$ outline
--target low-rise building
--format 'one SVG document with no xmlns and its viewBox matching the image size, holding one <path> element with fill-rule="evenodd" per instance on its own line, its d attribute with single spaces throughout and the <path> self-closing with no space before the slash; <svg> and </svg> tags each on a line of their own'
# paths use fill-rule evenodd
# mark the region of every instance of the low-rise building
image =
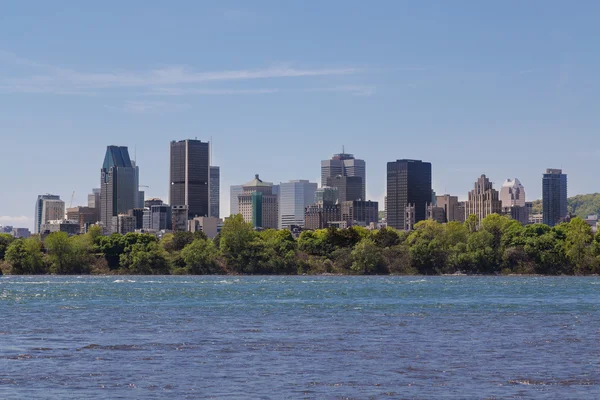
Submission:
<svg viewBox="0 0 600 400">
<path fill-rule="evenodd" d="M 341 220 L 346 222 L 347 226 L 352 226 L 356 225 L 363 226 L 367 226 L 372 223 L 377 223 L 378 219 L 378 202 L 358 200 L 346 201 L 341 203 Z"/>
<path fill-rule="evenodd" d="M 444 207 L 436 206 L 432 204 L 428 204 L 426 207 L 426 218 L 429 220 L 433 220 L 440 223 L 446 223 L 447 221 L 446 212 Z"/>
<path fill-rule="evenodd" d="M 112 221 L 112 227 L 113 233 L 125 234 L 135 231 L 135 219 L 132 215 L 128 214 L 120 214 L 116 216 L 113 216 Z"/>
<path fill-rule="evenodd" d="M 76 235 L 80 233 L 80 226 L 78 221 L 68 220 L 62 219 L 64 220 L 51 220 L 41 225 L 40 230 L 41 235 L 47 235 L 51 233 L 58 232 L 65 232 L 69 235 Z"/>
<path fill-rule="evenodd" d="M 172 229 L 174 232 L 181 231 L 188 231 L 188 205 L 174 205 L 171 210 L 172 220 Z"/>
<path fill-rule="evenodd" d="M 317 203 L 306 207 L 305 216 L 305 229 L 313 230 L 327 228 L 331 221 L 339 221 L 341 218 L 341 208 L 339 204 Z"/>
<path fill-rule="evenodd" d="M 220 218 L 212 217 L 196 217 L 188 221 L 188 230 L 191 232 L 197 232 L 202 231 L 208 238 L 212 239 L 217 236 L 221 229 L 224 222 Z"/>
</svg>

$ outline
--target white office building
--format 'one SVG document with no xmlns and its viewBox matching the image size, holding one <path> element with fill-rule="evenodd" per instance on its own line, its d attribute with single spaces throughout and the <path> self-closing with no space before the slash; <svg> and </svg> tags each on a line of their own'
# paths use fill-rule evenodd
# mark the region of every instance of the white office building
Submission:
<svg viewBox="0 0 600 400">
<path fill-rule="evenodd" d="M 281 182 L 279 190 L 279 211 L 280 209 L 279 226 L 280 229 L 287 229 L 292 225 L 303 227 L 305 226 L 305 208 L 314 202 L 315 194 L 317 187 L 317 183 L 312 183 L 307 180 L 294 180 L 287 182 Z"/>
</svg>

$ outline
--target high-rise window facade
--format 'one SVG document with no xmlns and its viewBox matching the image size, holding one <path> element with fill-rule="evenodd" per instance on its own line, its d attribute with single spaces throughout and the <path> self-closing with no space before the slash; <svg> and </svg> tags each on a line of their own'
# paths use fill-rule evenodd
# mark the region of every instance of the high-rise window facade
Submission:
<svg viewBox="0 0 600 400">
<path fill-rule="evenodd" d="M 387 163 L 387 222 L 390 227 L 402 230 L 406 229 L 406 214 L 407 206 L 414 207 L 414 218 L 411 217 L 411 224 L 421 221 L 426 219 L 426 205 L 431 202 L 432 192 L 432 184 L 431 163 L 418 160 L 410 160 L 404 159 Z"/>
<path fill-rule="evenodd" d="M 366 200 L 366 165 L 364 160 L 356 159 L 353 154 L 341 153 L 340 154 L 336 154 L 330 159 L 321 161 L 321 185 L 326 187 L 328 178 L 339 176 L 358 177 L 362 179 L 360 196 L 359 199 Z"/>
<path fill-rule="evenodd" d="M 46 194 L 44 195 L 39 195 L 36 201 L 34 221 L 34 233 L 40 233 L 41 226 L 51 220 L 55 220 L 64 219 L 65 213 L 65 204 L 58 195 Z"/>
<path fill-rule="evenodd" d="M 295 180 L 287 182 L 280 183 L 279 206 L 280 213 L 279 224 L 279 229 L 289 229 L 291 225 L 304 227 L 305 223 L 305 208 L 314 202 L 317 183 L 312 183 L 307 180 Z"/>
<path fill-rule="evenodd" d="M 106 231 L 113 232 L 112 224 L 114 216 L 127 213 L 134 208 L 135 202 L 134 196 L 136 184 L 135 183 L 136 172 L 130 159 L 127 147 L 117 146 L 109 146 L 108 145 L 101 173 L 100 204 L 100 219 Z"/>
<path fill-rule="evenodd" d="M 179 206 L 183 205 L 188 206 L 188 219 L 198 216 L 208 216 L 210 211 L 209 207 L 210 203 L 209 192 L 209 174 L 210 143 L 197 140 L 187 139 L 180 141 L 175 141 L 171 142 L 170 153 L 170 194 L 169 201 L 172 206 Z"/>
<path fill-rule="evenodd" d="M 220 168 L 217 166 L 211 166 L 210 169 L 210 216 L 212 217 L 219 218 L 220 214 Z"/>
<path fill-rule="evenodd" d="M 562 169 L 547 169 L 545 175 L 543 173 L 542 192 L 543 223 L 550 226 L 553 226 L 559 223 L 567 217 L 567 175 L 562 173 Z"/>
</svg>

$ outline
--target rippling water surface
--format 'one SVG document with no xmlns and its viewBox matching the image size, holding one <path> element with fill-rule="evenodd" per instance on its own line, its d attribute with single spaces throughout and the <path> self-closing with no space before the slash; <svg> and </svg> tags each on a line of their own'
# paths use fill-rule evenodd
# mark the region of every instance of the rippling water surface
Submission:
<svg viewBox="0 0 600 400">
<path fill-rule="evenodd" d="M 530 398 L 600 398 L 600 278 L 484 277 L 87 277 L 4 277 L 0 278 L 0 398 L 147 398 Z"/>
</svg>

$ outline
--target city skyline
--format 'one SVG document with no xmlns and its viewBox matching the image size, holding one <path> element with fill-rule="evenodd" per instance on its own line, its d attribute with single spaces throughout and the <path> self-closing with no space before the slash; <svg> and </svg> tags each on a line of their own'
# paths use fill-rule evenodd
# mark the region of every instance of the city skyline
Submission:
<svg viewBox="0 0 600 400">
<path fill-rule="evenodd" d="M 333 1 L 318 6 L 296 1 L 249 4 L 241 1 L 227 1 L 213 5 L 183 0 L 179 8 L 164 3 L 112 2 L 88 3 L 76 7 L 42 2 L 33 8 L 22 2 L 11 2 L 4 10 L 0 36 L 11 40 L 0 41 L 0 157 L 11 172 L 0 175 L 0 224 L 33 227 L 32 203 L 42 193 L 57 193 L 67 203 L 75 191 L 74 205 L 85 205 L 85 197 L 96 184 L 103 148 L 110 143 L 128 147 L 140 170 L 140 182 L 147 196 L 168 199 L 168 153 L 164 152 L 167 140 L 198 137 L 214 145 L 212 165 L 221 166 L 221 216 L 228 215 L 228 187 L 246 181 L 248 175 L 260 173 L 275 183 L 299 179 L 320 182 L 318 163 L 336 153 L 351 152 L 367 163 L 367 198 L 384 204 L 386 162 L 406 158 L 431 161 L 434 191 L 466 198 L 475 177 L 485 174 L 498 189 L 508 177 L 519 177 L 530 200 L 542 198 L 541 174 L 548 168 L 563 169 L 569 176 L 570 195 L 600 192 L 593 169 L 587 166 L 600 152 L 596 110 L 600 100 L 600 83 L 596 75 L 600 62 L 595 39 L 600 31 L 593 17 L 600 11 L 597 1 L 570 7 L 563 2 L 516 2 L 463 4 L 380 2 L 376 8 L 366 3 Z"/>
</svg>

